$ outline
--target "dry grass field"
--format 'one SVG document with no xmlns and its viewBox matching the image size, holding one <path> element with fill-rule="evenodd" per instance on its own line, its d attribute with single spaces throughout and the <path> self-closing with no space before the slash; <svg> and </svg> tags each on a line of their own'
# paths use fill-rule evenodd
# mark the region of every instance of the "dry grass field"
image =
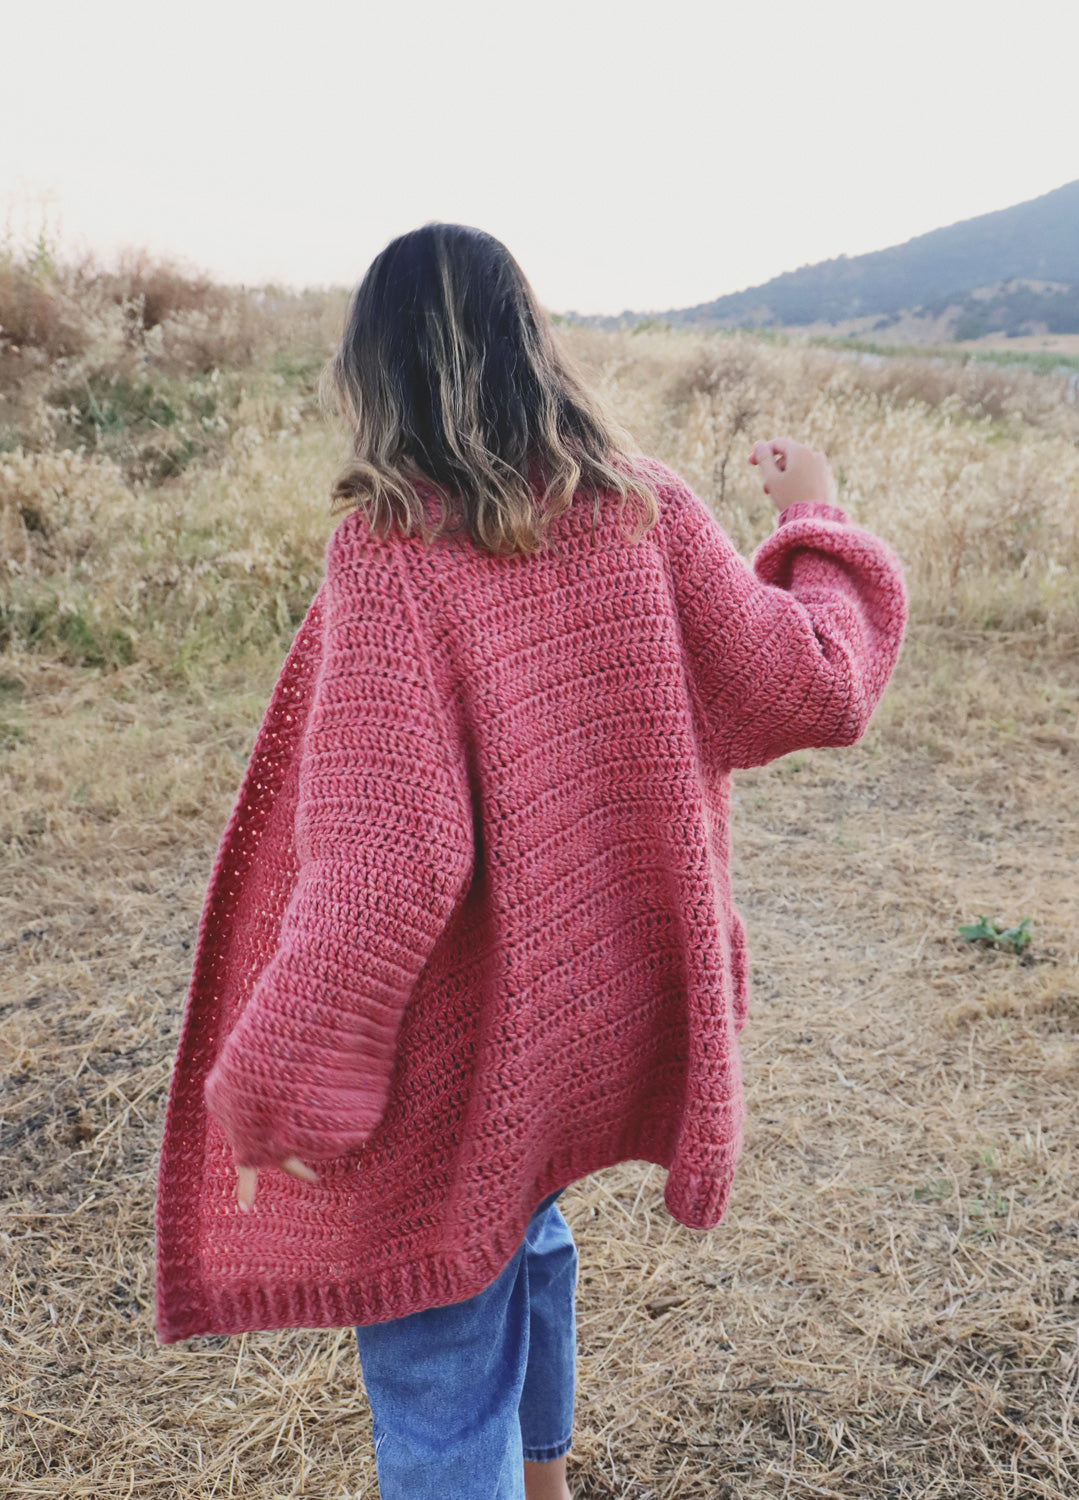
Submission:
<svg viewBox="0 0 1079 1500">
<path fill-rule="evenodd" d="M 799 754 L 735 778 L 735 884 L 753 949 L 754 1002 L 743 1038 L 748 1134 L 728 1218 L 705 1236 L 676 1225 L 662 1207 L 662 1171 L 631 1163 L 572 1186 L 562 1202 L 581 1249 L 578 1422 L 570 1472 L 577 1500 L 890 1500 L 950 1497 L 1071 1500 L 1079 1490 L 1079 1128 L 1079 881 L 1079 411 L 1060 379 L 1014 368 L 892 360 L 873 366 L 739 335 L 605 334 L 570 328 L 562 334 L 639 445 L 676 466 L 747 552 L 770 528 L 770 506 L 745 458 L 753 439 L 788 432 L 830 453 L 848 510 L 895 544 L 908 568 L 914 615 L 898 674 L 865 739 L 851 750 Z M 329 484 L 347 440 L 317 409 L 314 380 L 341 312 L 340 299 L 243 300 L 145 264 L 120 283 L 0 266 L 0 1015 L 1 1493 L 15 1497 L 375 1497 L 370 1425 L 351 1332 L 286 1332 L 158 1346 L 153 1329 L 153 1205 L 161 1124 L 200 904 L 214 850 L 280 660 L 320 576 Z M 963 942 L 957 926 L 984 914 L 1009 927 L 1029 917 L 1033 942 L 1021 953 Z"/>
</svg>

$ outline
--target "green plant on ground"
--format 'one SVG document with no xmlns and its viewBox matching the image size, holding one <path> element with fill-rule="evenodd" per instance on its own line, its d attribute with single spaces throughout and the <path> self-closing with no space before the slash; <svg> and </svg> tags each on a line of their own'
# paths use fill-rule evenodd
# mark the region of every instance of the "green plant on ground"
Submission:
<svg viewBox="0 0 1079 1500">
<path fill-rule="evenodd" d="M 1032 923 L 1032 918 L 1023 918 L 1017 926 L 1003 927 L 984 916 L 979 916 L 975 923 L 961 924 L 958 929 L 960 937 L 966 941 L 979 943 L 983 946 L 1010 950 L 1018 954 L 1024 952 L 1032 941 L 1030 930 Z"/>
</svg>

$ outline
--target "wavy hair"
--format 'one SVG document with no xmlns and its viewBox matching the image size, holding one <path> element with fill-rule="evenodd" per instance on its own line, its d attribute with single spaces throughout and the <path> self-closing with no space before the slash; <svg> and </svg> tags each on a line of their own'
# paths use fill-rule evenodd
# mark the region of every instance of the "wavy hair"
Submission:
<svg viewBox="0 0 1079 1500">
<path fill-rule="evenodd" d="M 556 339 L 555 330 L 514 258 L 500 241 L 477 228 L 431 222 L 394 240 L 377 256 L 351 296 L 340 345 L 322 373 L 323 404 L 335 404 L 352 428 L 352 454 L 331 490 L 333 512 L 363 508 L 375 533 L 385 536 L 395 521 L 406 536 L 416 528 L 427 543 L 448 529 L 466 528 L 475 544 L 498 556 L 543 551 L 551 523 L 583 491 L 592 491 L 594 532 L 602 492 L 618 495 L 620 519 L 630 499 L 639 507 L 638 529 L 627 539 L 638 542 L 659 519 L 657 496 L 630 459 L 631 441 L 607 416 Z M 439 523 L 431 531 L 418 487 L 430 488 L 440 505 Z"/>
</svg>

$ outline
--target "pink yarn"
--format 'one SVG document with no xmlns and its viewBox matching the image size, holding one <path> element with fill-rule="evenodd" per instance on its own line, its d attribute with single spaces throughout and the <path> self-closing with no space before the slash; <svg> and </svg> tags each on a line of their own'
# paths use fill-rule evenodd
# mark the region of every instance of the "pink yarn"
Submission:
<svg viewBox="0 0 1079 1500">
<path fill-rule="evenodd" d="M 157 1323 L 161 1341 L 282 1327 L 340 1327 L 388 1319 L 471 1296 L 493 1280 L 517 1248 L 531 1213 L 545 1195 L 595 1170 L 632 1158 L 666 1167 L 665 1206 L 683 1225 L 707 1230 L 723 1218 L 742 1141 L 743 1102 L 738 1042 L 749 998 L 745 938 L 729 883 L 729 773 L 804 747 L 850 744 L 863 733 L 896 661 L 907 612 L 901 569 L 891 549 L 828 504 L 791 505 L 749 567 L 703 504 L 669 468 L 642 460 L 660 495 L 661 523 L 634 547 L 622 540 L 614 497 L 606 497 L 593 542 L 591 500 L 558 517 L 547 553 L 494 559 L 466 539 L 375 538 L 360 511 L 347 515 L 328 542 L 325 578 L 285 660 L 211 873 L 168 1105 L 157 1204 Z M 235 1163 L 264 1167 L 292 1153 L 317 1168 L 317 1187 L 266 1170 L 250 1213 L 237 1208 Z"/>
</svg>

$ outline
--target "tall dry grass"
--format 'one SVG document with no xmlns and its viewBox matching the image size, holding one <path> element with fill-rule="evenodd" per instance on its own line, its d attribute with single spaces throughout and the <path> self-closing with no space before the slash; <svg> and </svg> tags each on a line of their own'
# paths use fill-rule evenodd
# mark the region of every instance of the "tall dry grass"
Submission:
<svg viewBox="0 0 1079 1500">
<path fill-rule="evenodd" d="M 113 459 L 132 483 L 155 483 L 177 476 L 194 461 L 221 459 L 237 426 L 243 427 L 242 397 L 262 366 L 289 377 L 298 395 L 312 396 L 302 377 L 318 369 L 344 315 L 345 290 L 295 292 L 273 287 L 251 288 L 224 286 L 179 265 L 132 251 L 107 268 L 90 255 L 79 261 L 60 261 L 45 244 L 31 254 L 0 253 L 0 450 L 38 453 L 66 449 Z"/>
<path fill-rule="evenodd" d="M 663 1215 L 661 1174 L 630 1163 L 572 1186 L 563 1200 L 581 1249 L 579 1397 L 571 1476 L 577 1500 L 786 1500 L 812 1495 L 889 1500 L 1071 1500 L 1079 1484 L 1074 1098 L 1079 1018 L 1073 840 L 1078 815 L 1076 638 L 1076 414 L 1061 381 L 1028 373 L 901 361 L 875 366 L 741 335 L 606 334 L 571 328 L 562 334 L 639 444 L 682 471 L 746 551 L 772 526 L 772 510 L 745 458 L 752 439 L 786 431 L 830 453 L 850 512 L 891 539 L 907 563 L 915 614 L 899 671 L 862 745 L 796 756 L 735 778 L 736 890 L 749 924 L 756 996 L 744 1039 L 748 1137 L 730 1214 L 716 1233 L 697 1237 Z M 30 305 L 18 355 L 0 338 L 9 424 L 0 472 L 0 1307 L 6 1381 L 0 1393 L 0 1491 L 19 1497 L 375 1495 L 369 1419 L 350 1333 L 290 1331 L 158 1348 L 153 1335 L 153 1203 L 162 1118 L 198 915 L 212 855 L 283 652 L 320 576 L 330 484 L 347 436 L 317 412 L 313 380 L 336 332 L 332 299 L 312 297 L 302 338 L 269 317 L 258 344 L 233 335 L 215 289 L 171 285 L 125 343 L 123 304 L 90 283 L 47 316 Z M 960 943 L 955 924 L 979 913 L 1033 921 L 1034 945 L 1024 959 Z M 78 420 L 62 413 L 77 370 L 93 396 Z"/>
<path fill-rule="evenodd" d="M 12 362 L 21 366 L 13 404 L 30 414 L 7 452 L 0 451 L 1 647 L 10 653 L 51 651 L 72 664 L 115 666 L 142 659 L 164 670 L 286 641 L 310 597 L 329 523 L 325 495 L 347 438 L 318 410 L 315 379 L 336 333 L 332 298 L 294 299 L 285 314 L 240 295 L 141 266 L 109 278 L 77 269 L 49 284 L 55 306 L 48 317 L 22 307 L 22 324 L 38 342 L 0 342 L 0 391 L 10 389 Z M 746 457 L 754 439 L 787 432 L 829 453 L 838 475 L 841 501 L 854 518 L 892 541 L 906 564 L 916 619 L 969 629 L 1040 631 L 1048 641 L 1072 638 L 1079 629 L 1079 413 L 1063 380 L 1004 367 L 940 366 L 909 360 L 867 366 L 814 347 L 769 343 L 749 335 L 625 334 L 569 327 L 560 334 L 640 447 L 674 465 L 703 497 L 746 552 L 771 529 L 774 514 Z M 64 405 L 81 380 L 83 405 Z"/>
<path fill-rule="evenodd" d="M 602 334 L 574 327 L 563 335 L 642 447 L 669 461 L 707 501 L 739 546 L 747 551 L 771 529 L 775 515 L 746 456 L 753 440 L 785 432 L 827 452 L 838 475 L 841 503 L 855 519 L 890 540 L 905 561 L 916 618 L 976 629 L 1042 629 L 1050 638 L 1079 629 L 1079 411 L 1063 378 L 983 365 L 944 367 L 909 359 L 872 366 L 837 358 L 832 351 L 766 342 L 747 334 L 698 337 L 659 332 Z"/>
</svg>

